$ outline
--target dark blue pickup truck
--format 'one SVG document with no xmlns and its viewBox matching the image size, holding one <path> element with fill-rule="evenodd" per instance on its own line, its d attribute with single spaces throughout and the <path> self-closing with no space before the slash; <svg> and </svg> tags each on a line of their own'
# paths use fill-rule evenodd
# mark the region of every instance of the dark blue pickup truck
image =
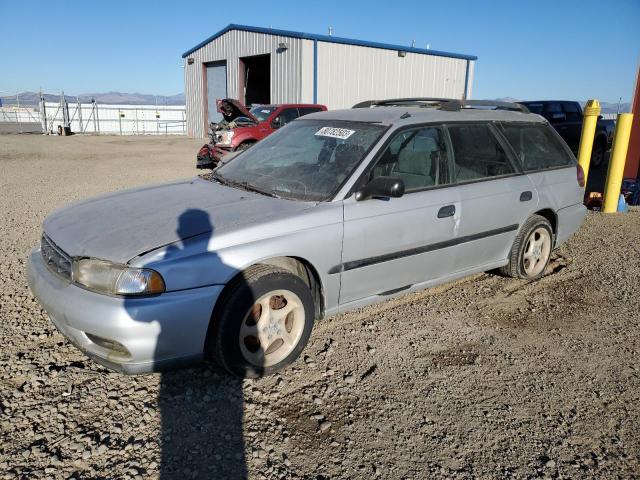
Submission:
<svg viewBox="0 0 640 480">
<path fill-rule="evenodd" d="M 527 107 L 531 113 L 535 113 L 545 117 L 566 142 L 577 157 L 579 146 L 583 120 L 583 113 L 581 105 L 574 101 L 545 101 L 524 101 L 519 103 Z M 590 167 L 597 168 L 604 162 L 605 154 L 611 147 L 615 125 L 614 120 L 606 120 L 600 117 L 597 124 Z"/>
</svg>

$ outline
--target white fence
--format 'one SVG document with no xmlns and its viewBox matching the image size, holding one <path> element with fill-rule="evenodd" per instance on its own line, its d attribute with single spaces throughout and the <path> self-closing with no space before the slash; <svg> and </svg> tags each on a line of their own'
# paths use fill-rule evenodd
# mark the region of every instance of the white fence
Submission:
<svg viewBox="0 0 640 480">
<path fill-rule="evenodd" d="M 107 105 L 94 103 L 54 102 L 40 102 L 38 107 L 24 107 L 10 106 L 0 107 L 0 133 L 58 133 L 59 129 L 68 126 L 73 133 L 129 135 L 186 135 L 185 106 L 123 105 Z"/>
<path fill-rule="evenodd" d="M 79 133 L 112 134 L 121 135 L 186 135 L 185 106 L 122 105 L 99 105 L 95 103 L 63 103 L 45 102 L 43 106 L 44 115 L 42 115 L 43 128 L 45 132 L 56 133 L 59 126 L 65 127 L 65 116 L 72 132 Z"/>
</svg>

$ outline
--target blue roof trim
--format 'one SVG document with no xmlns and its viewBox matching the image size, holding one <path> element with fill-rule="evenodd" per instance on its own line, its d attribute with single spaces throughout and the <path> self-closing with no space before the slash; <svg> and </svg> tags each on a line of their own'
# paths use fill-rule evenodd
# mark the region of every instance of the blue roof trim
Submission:
<svg viewBox="0 0 640 480">
<path fill-rule="evenodd" d="M 367 41 L 324 35 L 319 35 L 293 31 L 257 27 L 235 24 L 229 24 L 228 26 L 208 38 L 183 54 L 182 58 L 186 57 L 197 50 L 221 36 L 230 31 L 235 30 L 274 35 L 325 42 L 352 45 L 390 50 L 398 50 L 406 52 L 470 60 L 477 60 L 476 56 L 419 48 L 377 42 Z"/>
</svg>

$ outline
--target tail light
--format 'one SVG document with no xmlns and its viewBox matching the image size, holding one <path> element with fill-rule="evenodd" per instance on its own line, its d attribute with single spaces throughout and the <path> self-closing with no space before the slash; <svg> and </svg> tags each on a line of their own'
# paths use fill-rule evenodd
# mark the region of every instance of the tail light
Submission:
<svg viewBox="0 0 640 480">
<path fill-rule="evenodd" d="M 585 176 L 584 171 L 580 164 L 577 164 L 577 180 L 580 187 L 585 187 Z"/>
</svg>

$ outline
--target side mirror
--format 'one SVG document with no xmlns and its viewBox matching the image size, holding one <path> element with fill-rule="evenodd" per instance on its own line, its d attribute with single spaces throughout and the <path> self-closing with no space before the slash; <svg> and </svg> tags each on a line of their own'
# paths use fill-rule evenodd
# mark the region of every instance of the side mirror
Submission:
<svg viewBox="0 0 640 480">
<path fill-rule="evenodd" d="M 282 125 L 282 120 L 280 116 L 277 116 L 277 117 L 273 119 L 271 123 L 271 127 L 274 129 L 277 129 L 281 127 Z"/>
<path fill-rule="evenodd" d="M 363 187 L 355 192 L 355 201 L 361 201 L 370 198 L 397 198 L 403 196 L 405 192 L 405 186 L 403 180 L 397 177 L 381 176 L 375 178 Z"/>
</svg>

